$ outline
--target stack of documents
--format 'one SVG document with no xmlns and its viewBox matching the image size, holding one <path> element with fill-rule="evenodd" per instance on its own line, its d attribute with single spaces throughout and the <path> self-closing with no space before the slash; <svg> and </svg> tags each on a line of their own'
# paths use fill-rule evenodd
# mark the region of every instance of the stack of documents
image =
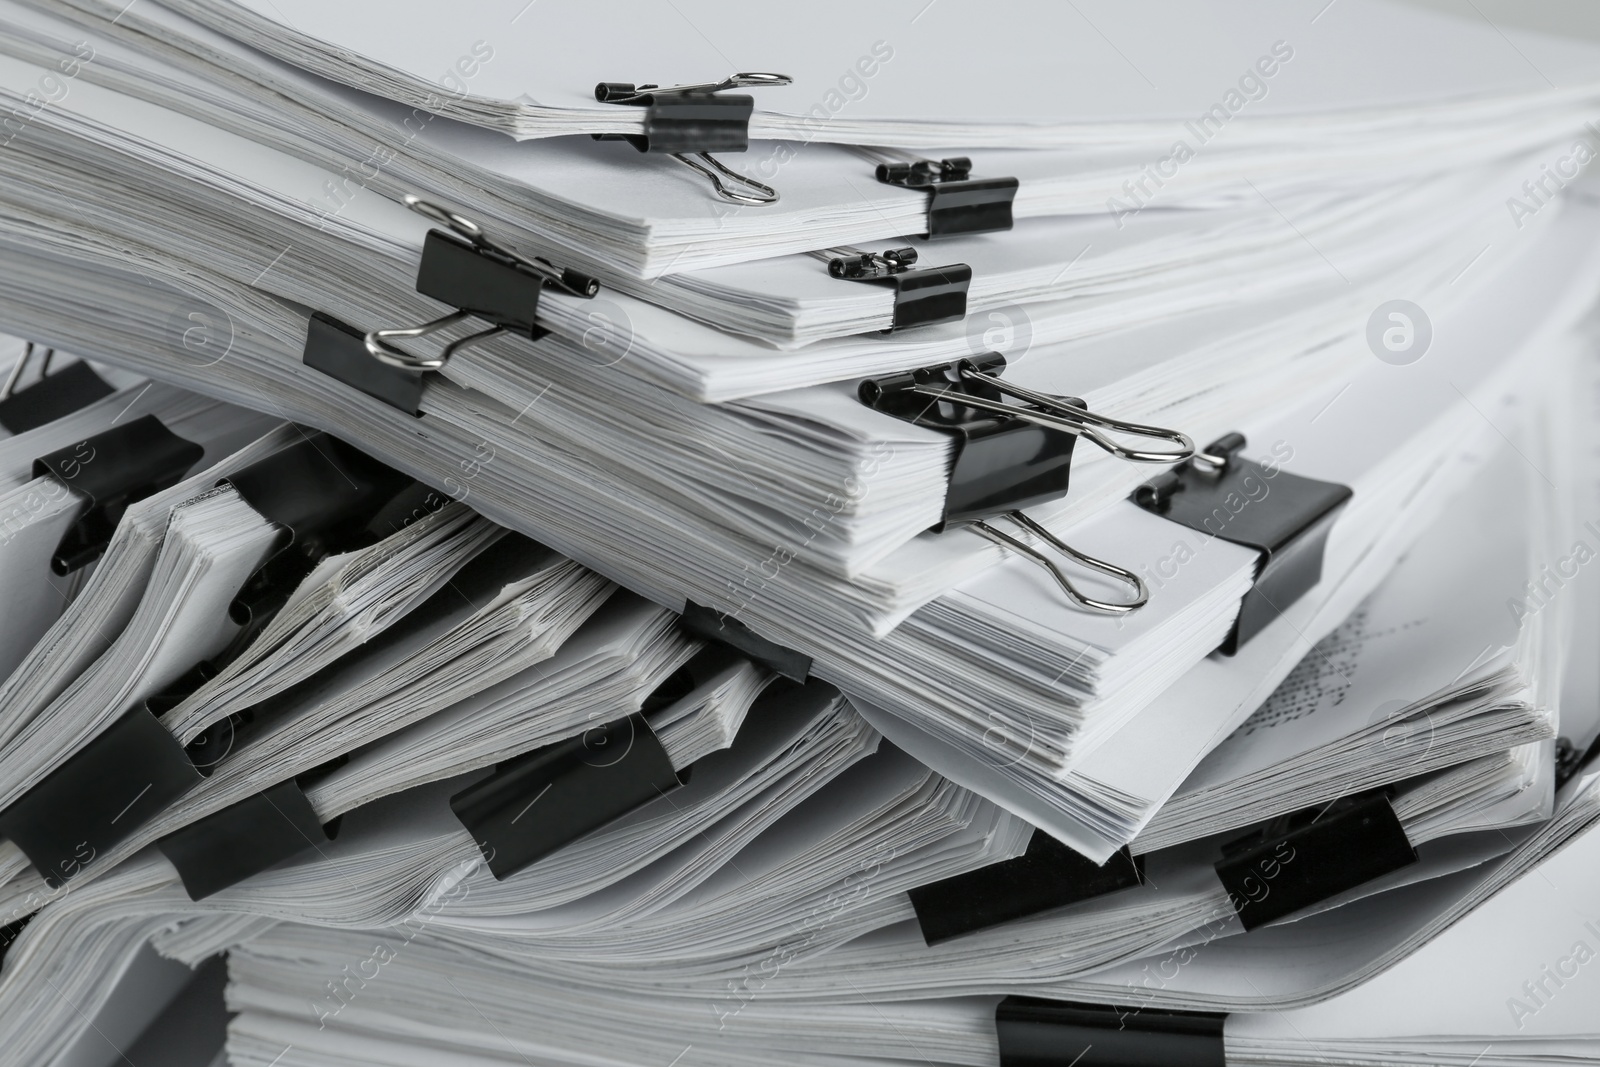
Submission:
<svg viewBox="0 0 1600 1067">
<path fill-rule="evenodd" d="M 1144 584 L 1149 605 L 1111 619 L 1085 612 L 1033 561 L 960 520 L 944 533 L 918 532 L 946 524 L 954 457 L 950 433 L 863 405 L 856 375 L 981 355 L 991 329 L 978 309 L 929 344 L 921 327 L 849 341 L 875 363 L 827 362 L 834 385 L 713 405 L 689 402 L 642 370 L 654 327 L 716 333 L 651 284 L 652 305 L 635 316 L 609 273 L 592 299 L 552 289 L 539 310 L 578 309 L 533 346 L 505 338 L 461 350 L 436 374 L 401 374 L 404 399 L 362 376 L 392 370 L 308 306 L 358 331 L 423 320 L 438 311 L 411 289 L 419 254 L 433 221 L 364 188 L 333 216 L 316 205 L 338 174 L 280 138 L 243 138 L 261 104 L 253 93 L 208 79 L 208 97 L 235 91 L 228 114 L 186 115 L 171 89 L 201 76 L 169 49 L 133 50 L 119 19 L 93 47 L 116 63 L 80 63 L 72 95 L 36 116 L 17 145 L 14 202 L 21 267 L 15 319 L 69 338 L 79 349 L 216 393 L 333 430 L 665 606 L 702 605 L 809 659 L 813 670 L 955 753 L 939 769 L 973 783 L 978 770 L 1015 781 L 1007 804 L 1067 837 L 1088 821 L 1125 843 L 1138 822 L 1075 781 L 1098 750 L 1226 636 L 1258 557 L 1225 543 L 1169 582 L 1155 570 L 1172 553 L 1171 523 L 1142 513 L 1125 495 L 1188 449 L 1235 430 L 1289 470 L 1350 487 L 1355 499 L 1329 541 L 1330 567 L 1363 553 L 1379 530 L 1405 536 L 1397 516 L 1454 432 L 1439 420 L 1474 422 L 1508 350 L 1520 351 L 1583 308 L 1592 270 L 1584 211 L 1560 204 L 1513 220 L 1501 191 L 1531 164 L 1517 150 L 1438 174 L 1439 189 L 1359 180 L 1243 206 L 1146 213 L 1096 240 L 1063 243 L 1047 223 L 939 243 L 988 278 L 977 244 L 1028 265 L 998 298 L 1043 333 L 1010 351 L 1005 378 L 1025 388 L 1083 395 L 1106 411 L 1183 435 L 1174 441 L 1111 430 L 1100 442 L 1154 462 L 1130 463 L 1086 442 L 1072 492 L 1042 494 L 1028 517 Z M 1351 320 L 1395 290 L 1430 300 L 1433 333 L 1480 349 L 1451 377 L 1424 360 L 1398 379 Z M 150 307 L 150 269 L 178 287 L 157 300 L 142 342 L 48 313 L 64 293 Z M 116 204 L 129 225 L 113 238 L 61 213 L 53 173 L 71 155 L 84 197 Z M 1078 325 L 1058 331 L 1024 276 L 1039 271 L 1088 284 L 1060 312 Z M 882 296 L 881 288 L 829 277 L 823 261 L 800 256 L 793 265 L 808 286 Z M 1090 598 L 1117 609 L 1135 600 L 1130 582 L 1071 573 Z M 1372 394 L 1394 399 L 1396 383 L 1413 390 L 1410 420 L 1385 419 Z M 779 259 L 765 259 L 726 284 L 779 285 Z M 326 358 L 356 360 L 349 389 L 322 370 Z M 1358 427 L 1382 462 L 1369 467 L 1346 444 Z M 261 78 L 308 78 L 258 54 Z M 162 197 L 127 197 L 131 174 Z M 121 74 L 123 63 L 142 72 L 138 94 Z M 36 27 L 64 42 L 71 25 Z M 1505 282 L 1527 290 L 1486 301 Z M 428 337 L 396 350 L 427 353 Z M 185 296 L 198 268 L 204 293 Z M 817 363 L 805 346 L 790 361 Z M 1008 750 L 992 759 L 998 729 Z"/>
<path fill-rule="evenodd" d="M 1594 838 L 1600 722 L 1595 557 L 1600 551 L 1600 190 L 1581 172 L 1600 151 L 1600 46 L 1382 0 L 1314 4 L 840 5 L 735 19 L 702 3 L 378 5 L 370 0 L 0 0 L 0 330 L 0 662 L 0 1043 L 18 1063 L 89 1064 L 140 1054 L 199 1064 L 649 1064 L 1173 1062 L 1384 1062 L 1399 1045 L 1445 1064 L 1528 1024 L 1363 1012 L 1390 973 L 1449 968 L 1452 939 Z M 1597 1059 L 1576 1008 L 1502 1056 Z M 1556 995 L 1534 981 L 1530 1017 Z"/>
</svg>

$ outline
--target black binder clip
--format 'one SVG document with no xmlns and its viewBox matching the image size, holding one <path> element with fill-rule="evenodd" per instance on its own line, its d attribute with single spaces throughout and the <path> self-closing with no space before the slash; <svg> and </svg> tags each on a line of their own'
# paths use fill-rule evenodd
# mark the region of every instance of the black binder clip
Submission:
<svg viewBox="0 0 1600 1067">
<path fill-rule="evenodd" d="M 0 927 L 0 966 L 3 966 L 8 951 L 38 912 L 32 911 L 20 918 L 7 923 Z"/>
<path fill-rule="evenodd" d="M 1137 505 L 1198 532 L 1258 550 L 1261 555 L 1255 583 L 1243 600 L 1234 628 L 1219 650 L 1230 656 L 1320 581 L 1325 543 L 1339 512 L 1353 495 L 1348 487 L 1266 467 L 1239 455 L 1247 442 L 1242 434 L 1231 433 L 1215 441 L 1193 459 L 1139 487 L 1132 496 Z"/>
<path fill-rule="evenodd" d="M 1010 995 L 997 1004 L 995 1018 L 1000 1067 L 1132 1067 L 1146 1065 L 1165 1067 L 1226 1067 L 1224 1031 L 1226 1014 L 1057 1001 Z"/>
<path fill-rule="evenodd" d="M 967 264 L 952 264 L 938 267 L 913 269 L 918 257 L 913 248 L 892 249 L 879 254 L 846 247 L 827 250 L 817 255 L 828 260 L 829 275 L 836 278 L 889 286 L 895 290 L 895 302 L 892 323 L 883 333 L 892 333 L 909 327 L 961 320 L 965 317 L 972 270 Z"/>
<path fill-rule="evenodd" d="M 287 599 L 298 584 L 324 556 L 369 545 L 390 531 L 376 519 L 391 502 L 416 486 L 411 478 L 373 459 L 339 439 L 319 432 L 229 476 L 218 484 L 231 484 L 247 504 L 283 530 L 282 544 L 246 582 L 229 608 L 233 620 L 247 628 L 241 639 L 254 633 Z M 418 507 L 435 511 L 448 500 L 442 494 L 422 493 Z"/>
<path fill-rule="evenodd" d="M 812 663 L 811 657 L 777 644 L 758 635 L 738 618 L 687 600 L 681 614 L 681 623 L 685 630 L 697 638 L 729 647 L 754 663 L 796 683 L 806 683 Z"/>
<path fill-rule="evenodd" d="M 202 777 L 209 777 L 215 769 L 237 746 L 241 727 L 253 720 L 253 712 L 248 709 L 232 714 L 207 726 L 185 745 L 185 752 L 191 763 Z M 158 720 L 180 705 L 219 673 L 221 663 L 225 663 L 233 649 L 243 646 L 241 641 L 236 643 L 214 660 L 202 660 L 162 689 L 146 698 L 144 704 L 145 710 Z"/>
<path fill-rule="evenodd" d="M 914 157 L 908 160 L 880 162 L 874 174 L 879 182 L 905 188 L 926 190 L 929 195 L 927 238 L 1005 231 L 1013 229 L 1013 202 L 1020 183 L 1013 177 L 977 179 L 970 178 L 971 160 L 963 156 L 937 160 Z"/>
<path fill-rule="evenodd" d="M 778 202 L 779 194 L 771 187 L 733 171 L 712 156 L 711 152 L 742 152 L 748 149 L 750 120 L 755 104 L 750 95 L 726 93 L 727 89 L 787 85 L 793 80 L 785 75 L 766 73 L 739 73 L 720 82 L 668 87 L 604 82 L 597 84 L 594 97 L 601 102 L 648 108 L 642 134 L 592 134 L 595 140 L 623 140 L 642 153 L 668 154 L 709 181 L 719 198 L 742 205 L 763 205 Z M 738 188 L 724 184 L 724 178 Z"/>
<path fill-rule="evenodd" d="M 954 441 L 943 514 L 935 532 L 960 523 L 1003 546 L 1015 550 L 1048 571 L 1071 602 L 1089 611 L 1121 615 L 1142 606 L 1148 600 L 1148 588 L 1136 573 L 1076 551 L 1021 511 L 1025 507 L 1061 497 L 1067 492 L 1073 447 L 1080 435 L 1114 455 L 1130 462 L 1179 463 L 1194 453 L 1193 442 L 1182 432 L 1110 418 L 1089 412 L 1081 398 L 1046 395 L 1002 380 L 1005 358 L 997 353 L 863 381 L 858 391 L 862 402 L 889 415 L 948 434 Z M 1079 565 L 1121 581 L 1134 590 L 1134 598 L 1122 603 L 1086 597 L 1041 549 L 995 526 L 989 518 L 1002 515 L 1046 546 Z M 1153 450 L 1130 447 L 1107 435 L 1107 431 L 1174 442 L 1176 450 Z"/>
<path fill-rule="evenodd" d="M 204 454 L 204 448 L 171 432 L 155 415 L 146 415 L 33 460 L 33 476 L 53 475 L 62 484 L 88 498 L 88 507 L 65 532 L 50 562 L 57 575 L 67 575 L 100 557 L 110 543 L 113 532 L 129 504 L 176 484 Z"/>
<path fill-rule="evenodd" d="M 1133 857 L 1125 847 L 1100 866 L 1036 828 L 1024 855 L 913 889 L 909 893 L 925 942 L 930 945 L 1120 890 L 1144 884 L 1144 857 Z"/>
<path fill-rule="evenodd" d="M 84 361 L 75 362 L 51 374 L 50 367 L 55 350 L 29 342 L 0 389 L 0 426 L 14 435 L 34 429 L 79 410 L 116 391 Z M 41 356 L 38 377 L 32 384 L 22 388 L 21 379 L 37 351 Z"/>
<path fill-rule="evenodd" d="M 214 725 L 186 746 L 162 725 L 160 718 L 217 673 L 213 663 L 202 662 L 132 709 L 69 758 L 0 815 L 0 831 L 19 846 L 52 887 L 63 884 L 100 855 L 131 838 L 135 832 L 209 775 L 233 747 L 233 732 L 249 711 Z M 214 860 L 219 870 L 236 861 L 220 855 Z M 220 815 L 207 825 L 218 826 L 227 821 Z M 278 800 L 285 812 L 291 811 L 288 800 Z M 267 855 L 267 845 L 258 850 L 245 850 Z"/>
<path fill-rule="evenodd" d="M 642 702 L 641 711 L 648 718 L 689 696 L 699 687 L 712 681 L 728 667 L 746 662 L 747 658 L 729 645 L 709 642 L 687 662 L 662 681 Z"/>
<path fill-rule="evenodd" d="M 304 364 L 410 415 L 418 416 L 423 386 L 423 373 L 419 370 L 404 369 L 373 358 L 366 345 L 366 334 L 322 312 L 314 312 L 309 318 L 302 360 Z"/>
<path fill-rule="evenodd" d="M 122 842 L 202 779 L 226 752 L 194 752 L 164 727 L 158 717 L 204 683 L 214 667 L 203 662 L 113 723 L 0 814 L 0 831 L 18 845 L 51 885 L 59 885 L 100 854 Z M 224 479 L 257 511 L 283 529 L 284 543 L 245 584 L 229 611 L 245 628 L 220 659 L 240 649 L 323 555 L 375 541 L 385 530 L 376 523 L 388 515 L 385 507 L 414 485 L 413 481 L 327 434 L 317 433 Z M 230 732 L 238 724 L 232 719 L 217 729 Z"/>
<path fill-rule="evenodd" d="M 305 796 L 302 779 L 290 779 L 202 818 L 159 840 L 157 845 L 179 873 L 190 899 L 197 901 L 213 895 L 302 852 L 330 842 L 337 835 L 337 818 L 324 825 Z"/>
<path fill-rule="evenodd" d="M 1391 803 L 1387 789 L 1343 798 L 1323 807 L 1306 809 L 1270 820 L 1262 827 L 1225 844 L 1215 868 L 1245 929 L 1252 930 L 1415 862 L 1418 858 Z"/>
<path fill-rule="evenodd" d="M 490 239 L 478 224 L 465 217 L 409 194 L 403 201 L 412 210 L 449 228 L 430 230 L 426 237 L 416 283 L 416 291 L 459 310 L 418 326 L 373 330 L 364 336 L 365 347 L 373 359 L 406 371 L 439 371 L 461 347 L 501 333 L 513 333 L 535 341 L 549 332 L 535 322 L 541 293 L 547 287 L 578 297 L 591 298 L 598 292 L 599 282 L 594 278 L 535 257 L 528 257 Z M 391 340 L 422 337 L 442 330 L 473 316 L 488 321 L 491 327 L 448 343 L 437 357 L 415 356 L 391 344 Z"/>
<path fill-rule="evenodd" d="M 1580 749 L 1567 737 L 1557 737 L 1555 746 L 1554 759 L 1556 775 L 1555 780 L 1555 788 L 1560 789 L 1579 773 L 1591 765 L 1600 754 L 1600 735 L 1598 734 L 1586 749 Z"/>
<path fill-rule="evenodd" d="M 642 714 L 637 713 L 504 762 L 487 778 L 454 795 L 450 801 L 453 812 L 477 842 L 495 879 L 503 880 L 637 808 L 686 784 L 689 771 L 676 771 L 663 747 Z"/>
<path fill-rule="evenodd" d="M 0 815 L 0 832 L 16 844 L 52 888 L 62 885 L 100 855 L 124 841 L 202 779 L 180 742 L 142 705 L 131 710 L 52 771 Z"/>
</svg>

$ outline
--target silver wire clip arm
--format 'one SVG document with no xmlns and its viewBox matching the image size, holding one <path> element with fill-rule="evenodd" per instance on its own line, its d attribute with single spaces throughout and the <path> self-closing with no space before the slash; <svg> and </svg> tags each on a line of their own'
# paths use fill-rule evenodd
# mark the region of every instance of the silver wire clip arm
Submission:
<svg viewBox="0 0 1600 1067">
<path fill-rule="evenodd" d="M 656 97 L 692 94 L 708 94 L 739 88 L 783 86 L 792 84 L 792 78 L 786 75 L 758 72 L 735 73 L 722 81 L 665 87 L 654 84 L 635 85 L 631 83 L 601 82 L 596 86 L 595 95 L 597 101 L 604 103 L 647 105 Z"/>
<path fill-rule="evenodd" d="M 18 386 L 36 352 L 42 352 L 42 357 L 37 377 L 43 379 L 49 376 L 51 362 L 54 355 L 54 349 L 26 341 L 24 350 L 0 387 L 0 401 L 10 399 L 18 390 Z"/>
<path fill-rule="evenodd" d="M 0 386 L 0 428 L 14 435 L 38 428 L 79 410 L 115 392 L 114 387 L 103 378 L 85 360 L 55 361 L 53 348 L 29 341 Z"/>
<path fill-rule="evenodd" d="M 706 151 L 692 154 L 674 153 L 670 157 L 706 178 L 719 198 L 725 201 L 747 206 L 762 206 L 777 202 L 781 197 L 773 187 L 732 170 Z"/>
<path fill-rule="evenodd" d="M 1133 589 L 1133 599 L 1121 602 L 1101 600 L 1087 596 L 1078 589 L 1063 570 L 1040 549 L 998 528 L 986 520 L 976 520 L 968 524 L 974 531 L 1005 548 L 1015 550 L 1049 572 L 1066 597 L 1078 607 L 1100 614 L 1121 615 L 1133 612 L 1146 604 L 1149 596 L 1148 587 L 1140 576 L 1131 571 L 1074 549 L 1021 511 L 1013 511 L 1003 515 L 1074 563 L 1121 581 Z"/>
<path fill-rule="evenodd" d="M 436 319 L 414 326 L 372 330 L 363 337 L 366 350 L 372 357 L 388 365 L 411 371 L 440 370 L 457 351 L 469 344 L 505 332 L 516 332 L 534 340 L 548 332 L 534 321 L 540 292 L 547 288 L 582 298 L 592 298 L 599 290 L 599 281 L 589 275 L 520 253 L 491 239 L 474 220 L 409 194 L 403 199 L 408 208 L 444 226 L 445 230 L 431 230 L 426 238 L 417 281 L 417 291 L 459 309 Z M 415 356 L 390 342 L 427 336 L 473 317 L 490 321 L 490 327 L 448 343 L 436 357 Z"/>
<path fill-rule="evenodd" d="M 1118 419 L 1094 413 L 1063 398 L 1035 391 L 1007 381 L 978 367 L 971 360 L 962 360 L 956 366 L 959 383 L 977 385 L 1024 402 L 1015 404 L 953 387 L 919 383 L 909 390 L 918 394 L 988 412 L 1005 415 L 1048 428 L 1086 438 L 1110 454 L 1130 462 L 1171 464 L 1187 460 L 1197 452 L 1190 436 L 1177 430 Z M 1172 442 L 1179 447 L 1171 450 L 1142 449 L 1120 443 L 1101 431 Z"/>
</svg>

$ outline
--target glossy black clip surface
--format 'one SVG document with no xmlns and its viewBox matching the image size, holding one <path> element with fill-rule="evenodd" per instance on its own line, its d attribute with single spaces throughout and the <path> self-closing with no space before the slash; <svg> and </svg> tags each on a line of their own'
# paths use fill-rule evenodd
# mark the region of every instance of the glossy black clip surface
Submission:
<svg viewBox="0 0 1600 1067">
<path fill-rule="evenodd" d="M 536 341 L 550 331 L 536 324 L 539 301 L 547 279 L 528 266 L 491 248 L 473 244 L 436 228 L 427 233 L 416 281 L 417 292 L 486 320 L 509 331 Z"/>
<path fill-rule="evenodd" d="M 0 926 L 0 966 L 3 966 L 8 951 L 38 912 L 34 911 L 17 919 Z"/>
<path fill-rule="evenodd" d="M 88 499 L 88 507 L 65 532 L 50 562 L 55 574 L 65 575 L 86 565 L 103 554 L 120 519 L 129 504 L 176 484 L 204 454 L 204 447 L 173 434 L 155 415 L 145 415 L 33 460 L 33 476 L 53 475 L 58 481 Z"/>
<path fill-rule="evenodd" d="M 626 83 L 601 83 L 596 89 L 596 100 L 605 103 L 615 103 L 648 108 L 641 134 L 593 134 L 595 140 L 622 140 L 643 153 L 742 152 L 748 150 L 750 121 L 754 108 L 754 99 L 751 95 L 719 92 L 691 92 L 657 91 L 661 87 L 652 85 L 636 86 Z"/>
<path fill-rule="evenodd" d="M 1597 735 L 1585 749 L 1579 749 L 1568 737 L 1557 737 L 1554 756 L 1556 775 L 1555 786 L 1558 790 L 1581 772 L 1589 768 L 1600 755 L 1600 735 Z"/>
<path fill-rule="evenodd" d="M 124 715 L 60 765 L 0 815 L 0 832 L 16 844 L 52 887 L 59 886 L 100 855 L 131 837 L 133 833 L 202 779 L 178 740 L 142 705 Z"/>
<path fill-rule="evenodd" d="M 285 531 L 286 543 L 247 581 L 229 611 L 239 624 L 256 624 L 283 605 L 294 588 L 325 554 L 362 547 L 390 531 L 373 531 L 372 518 L 392 500 L 415 484 L 413 480 L 326 433 L 316 433 L 224 479 L 253 509 Z"/>
<path fill-rule="evenodd" d="M 1224 846 L 1224 856 L 1214 866 L 1244 927 L 1252 930 L 1416 862 L 1418 858 L 1385 792 L 1348 797 L 1328 805 L 1282 816 Z"/>
<path fill-rule="evenodd" d="M 751 661 L 791 681 L 803 683 L 807 680 L 812 663 L 811 657 L 777 644 L 757 634 L 739 619 L 688 600 L 680 616 L 685 630 L 697 637 L 730 647 Z"/>
<path fill-rule="evenodd" d="M 749 135 L 748 130 L 754 102 L 749 95 L 726 92 L 731 89 L 790 85 L 792 79 L 782 74 L 747 72 L 737 73 L 719 82 L 669 86 L 612 82 L 600 82 L 594 91 L 597 102 L 647 108 L 642 134 L 593 134 L 595 140 L 624 140 L 640 151 L 678 155 L 747 150 Z"/>
<path fill-rule="evenodd" d="M 331 840 L 297 781 L 290 779 L 207 816 L 161 839 L 157 845 L 178 870 L 190 899 L 198 901 L 234 885 L 301 852 Z"/>
<path fill-rule="evenodd" d="M 1000 1067 L 1226 1067 L 1224 1036 L 1225 1014 L 1053 1001 L 1030 997 L 1008 996 L 997 1005 L 995 1019 Z"/>
<path fill-rule="evenodd" d="M 1130 887 L 1144 884 L 1144 857 L 1134 858 L 1125 847 L 1101 866 L 1036 828 L 1024 855 L 913 889 L 909 893 L 925 942 L 929 945 Z"/>
<path fill-rule="evenodd" d="M 929 192 L 928 238 L 1006 231 L 1013 228 L 1013 202 L 1020 183 L 1013 177 L 978 179 L 970 178 L 971 161 L 965 156 L 940 160 L 920 160 L 879 164 L 875 170 L 878 182 Z"/>
<path fill-rule="evenodd" d="M 45 375 L 32 384 L 0 400 L 0 426 L 14 435 L 34 429 L 79 410 L 114 392 L 114 388 L 97 374 L 88 363 L 80 361 Z"/>
<path fill-rule="evenodd" d="M 473 836 L 495 878 L 504 879 L 683 784 L 688 778 L 675 770 L 664 748 L 642 715 L 634 714 L 499 764 L 491 775 L 454 795 L 449 804 L 459 820 Z"/>
<path fill-rule="evenodd" d="M 999 375 L 1007 366 L 1004 357 L 993 352 L 969 360 L 866 380 L 857 391 L 863 403 L 886 414 L 950 435 L 954 442 L 944 510 L 938 531 L 950 524 L 979 519 L 1061 497 L 1067 492 L 1073 449 L 1078 437 L 1019 418 L 961 405 L 959 399 L 939 400 L 914 391 L 917 386 L 935 386 L 957 395 L 964 393 L 998 401 L 1005 399 L 994 389 L 959 375 L 963 363 L 991 375 Z M 1082 401 L 1067 397 L 1064 402 L 1082 407 Z"/>
<path fill-rule="evenodd" d="M 332 317 L 315 311 L 309 319 L 303 358 L 303 363 L 393 407 L 414 416 L 418 414 L 423 387 L 423 373 L 395 367 L 372 358 L 365 346 L 363 333 Z"/>
<path fill-rule="evenodd" d="M 1258 550 L 1260 557 L 1254 585 L 1244 598 L 1234 627 L 1219 650 L 1230 656 L 1320 581 L 1326 540 L 1341 510 L 1353 494 L 1349 487 L 1297 475 L 1244 458 L 1238 453 L 1246 444 L 1244 436 L 1234 432 L 1212 443 L 1203 452 L 1226 460 L 1219 468 L 1189 460 L 1142 485 L 1132 496 L 1137 505 L 1198 532 Z"/>
<path fill-rule="evenodd" d="M 885 332 L 890 333 L 912 327 L 965 319 L 972 272 L 966 263 L 916 269 L 917 253 L 912 248 L 890 249 L 882 254 L 857 253 L 832 259 L 829 263 L 829 274 L 836 278 L 886 286 L 894 290 L 895 297 L 892 324 Z"/>
</svg>

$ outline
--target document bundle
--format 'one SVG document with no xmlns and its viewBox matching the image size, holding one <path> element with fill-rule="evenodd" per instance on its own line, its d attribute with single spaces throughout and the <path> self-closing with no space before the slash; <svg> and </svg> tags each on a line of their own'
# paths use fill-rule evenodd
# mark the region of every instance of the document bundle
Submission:
<svg viewBox="0 0 1600 1067">
<path fill-rule="evenodd" d="M 1600 820 L 1600 579 L 1600 192 L 1584 171 L 1600 151 L 1600 45 L 1392 1 L 982 5 L 960 0 L 749 13 L 682 3 L 0 0 L 0 416 L 0 1064 L 322 1065 L 1036 1065 L 1600 1062 L 1600 996 L 1582 978 L 1600 938 L 1594 824 Z"/>
</svg>

